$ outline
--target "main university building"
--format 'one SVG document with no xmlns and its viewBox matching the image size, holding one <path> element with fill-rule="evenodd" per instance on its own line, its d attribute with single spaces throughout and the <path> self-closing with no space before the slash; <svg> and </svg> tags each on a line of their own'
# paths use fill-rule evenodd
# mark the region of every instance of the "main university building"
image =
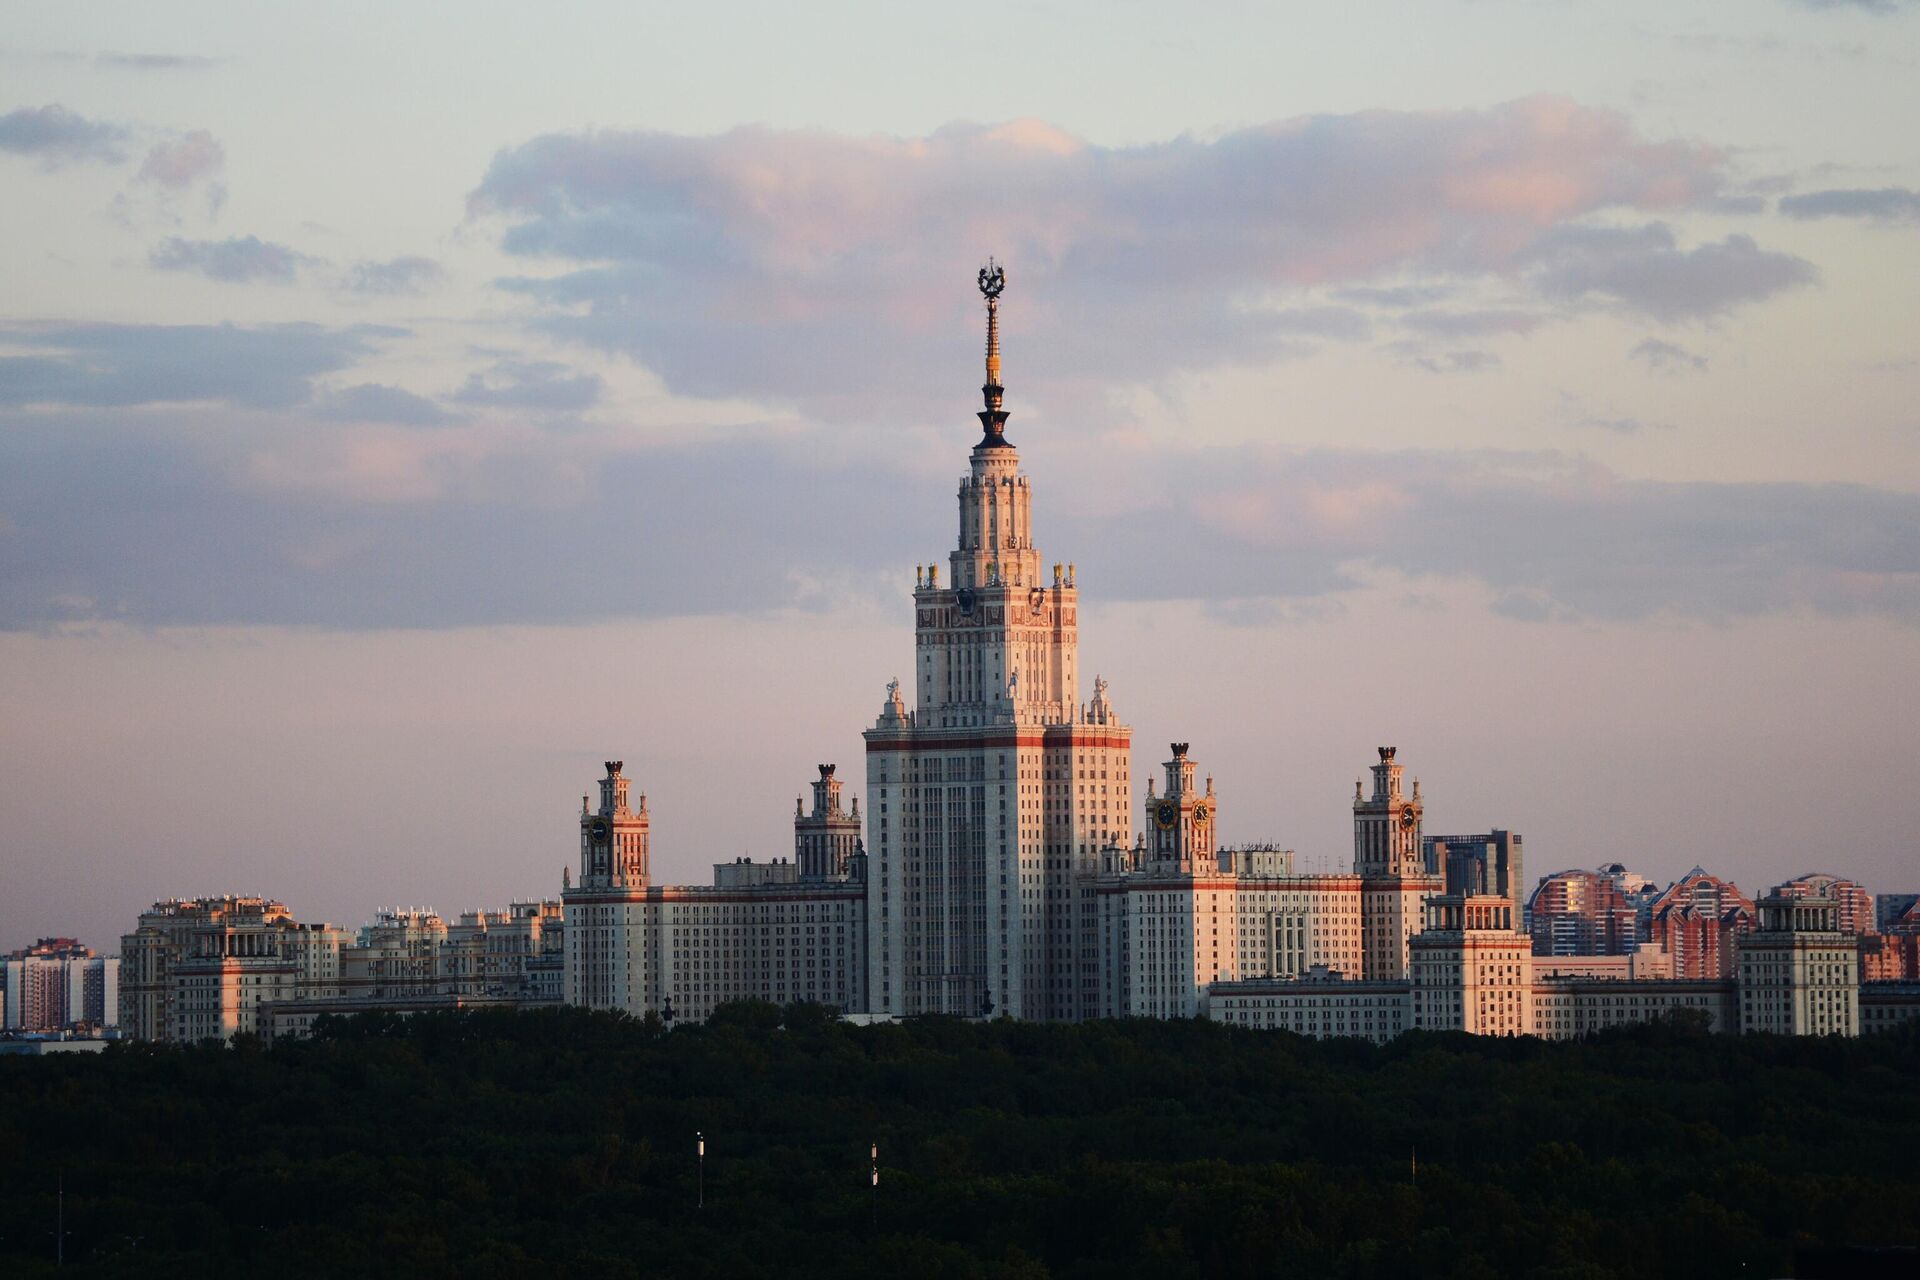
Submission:
<svg viewBox="0 0 1920 1280">
<path fill-rule="evenodd" d="M 661 886 L 650 879 L 650 809 L 616 760 L 580 806 L 578 874 L 564 873 L 561 898 L 466 914 L 452 924 L 427 911 L 387 912 L 357 933 L 297 922 L 279 902 L 234 897 L 158 903 L 124 939 L 119 1020 L 127 1033 L 158 1039 L 304 1034 L 324 1014 L 559 1002 L 697 1022 L 731 999 L 813 1002 L 872 1019 L 932 1014 L 1065 1021 L 1102 1017 L 1207 1017 L 1232 1024 L 1385 1040 L 1413 1028 L 1565 1037 L 1684 1010 L 1718 1029 L 1849 1035 L 1920 1014 L 1920 983 L 1861 983 L 1861 944 L 1830 898 L 1781 890 L 1757 903 L 1757 927 L 1740 935 L 1713 978 L 1642 967 L 1646 954 L 1592 960 L 1537 956 L 1523 924 L 1521 842 L 1509 832 L 1424 838 L 1422 792 L 1387 746 L 1354 789 L 1352 873 L 1300 874 L 1286 849 L 1219 845 L 1220 797 L 1181 742 L 1136 791 L 1131 736 L 1101 678 L 1085 685 L 1078 650 L 1079 599 L 1074 565 L 1045 562 L 1034 538 L 1032 490 L 1007 433 L 996 320 L 1004 275 L 991 265 L 979 275 L 988 312 L 980 434 L 958 486 L 956 542 L 945 563 L 916 570 L 913 700 L 895 679 L 865 735 L 865 812 L 828 763 L 795 809 L 793 858 L 718 864 L 710 886 Z"/>
<path fill-rule="evenodd" d="M 720 864 L 711 887 L 651 884 L 646 800 L 633 805 L 621 762 L 609 762 L 597 805 L 582 800 L 579 880 L 564 889 L 566 1001 L 695 1021 L 730 999 L 815 1000 L 874 1017 L 934 1014 L 1064 1020 L 1122 1016 L 1209 1017 L 1238 1024 L 1385 1039 L 1412 1027 L 1560 1037 L 1690 1008 L 1719 1028 L 1853 1034 L 1861 1024 L 1858 950 L 1824 901 L 1764 899 L 1762 928 L 1743 940 L 1736 982 L 1625 981 L 1536 971 L 1522 912 L 1517 842 L 1497 884 L 1449 884 L 1422 861 L 1423 800 L 1389 747 L 1355 790 L 1352 874 L 1298 874 L 1289 850 L 1218 845 L 1219 799 L 1181 742 L 1139 795 L 1131 770 L 1132 735 L 1098 676 L 1083 699 L 1075 566 L 1044 561 L 1034 538 L 1033 493 L 1007 434 L 996 315 L 1004 275 L 991 265 L 979 275 L 988 313 L 981 433 L 957 488 L 957 541 L 946 562 L 916 569 L 913 702 L 895 679 L 866 738 L 866 813 L 846 804 L 833 766 L 822 764 L 810 806 L 796 804 L 793 860 Z M 1889 1015 L 1912 1013 L 1912 992 Z"/>
</svg>

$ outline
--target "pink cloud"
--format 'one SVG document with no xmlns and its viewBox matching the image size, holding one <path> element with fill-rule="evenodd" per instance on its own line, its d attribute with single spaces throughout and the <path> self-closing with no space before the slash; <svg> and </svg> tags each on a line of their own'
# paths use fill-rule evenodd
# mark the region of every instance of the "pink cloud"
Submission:
<svg viewBox="0 0 1920 1280">
<path fill-rule="evenodd" d="M 951 125 L 913 139 L 744 128 L 705 138 L 631 131 L 545 136 L 499 153 L 469 200 L 470 216 L 499 225 L 505 249 L 552 272 L 502 283 L 552 304 L 549 329 L 637 357 L 680 392 L 803 401 L 822 411 L 892 415 L 949 367 L 947 351 L 924 338 L 955 331 L 968 300 L 956 287 L 989 252 L 1009 262 L 1014 282 L 1008 336 L 1044 348 L 1050 377 L 1149 380 L 1176 369 L 1266 361 L 1300 349 L 1270 303 L 1306 288 L 1365 283 L 1390 276 L 1548 278 L 1552 237 L 1598 215 L 1710 208 L 1728 184 L 1725 153 L 1707 144 L 1646 139 L 1623 114 L 1544 95 L 1474 111 L 1362 113 L 1305 117 L 1204 137 L 1104 148 L 1041 121 Z M 1632 263 L 1610 261 L 1606 273 L 1554 274 L 1550 301 L 1563 308 L 1653 298 L 1659 319 L 1688 315 L 1687 284 L 1658 291 Z M 1742 252 L 1723 256 L 1726 272 L 1693 271 L 1715 294 L 1704 310 L 1765 298 L 1793 274 L 1790 265 Z M 1621 252 L 1644 255 L 1674 244 L 1622 240 Z M 858 402 L 846 398 L 850 367 L 860 367 Z"/>
<path fill-rule="evenodd" d="M 174 141 L 159 143 L 151 149 L 142 164 L 138 174 L 139 179 L 169 189 L 178 190 L 218 174 L 224 166 L 224 146 L 206 130 L 195 130 Z"/>
</svg>

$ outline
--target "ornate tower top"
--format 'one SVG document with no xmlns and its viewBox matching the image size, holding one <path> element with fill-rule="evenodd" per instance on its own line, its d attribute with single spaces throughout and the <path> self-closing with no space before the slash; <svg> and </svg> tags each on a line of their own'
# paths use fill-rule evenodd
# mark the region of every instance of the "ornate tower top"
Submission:
<svg viewBox="0 0 1920 1280">
<path fill-rule="evenodd" d="M 977 279 L 978 286 L 987 303 L 986 380 L 982 388 L 985 407 L 979 415 L 983 428 L 983 436 L 977 448 L 1011 447 L 1004 437 L 1004 425 L 1008 415 L 1002 407 L 1004 388 L 1002 384 L 997 319 L 998 301 L 1004 289 L 1006 279 L 1004 269 L 991 258 L 980 270 Z"/>
</svg>

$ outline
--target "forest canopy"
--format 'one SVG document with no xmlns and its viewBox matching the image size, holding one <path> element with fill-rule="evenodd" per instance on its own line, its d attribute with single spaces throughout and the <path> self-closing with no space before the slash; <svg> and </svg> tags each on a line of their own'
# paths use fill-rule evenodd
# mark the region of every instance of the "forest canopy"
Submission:
<svg viewBox="0 0 1920 1280">
<path fill-rule="evenodd" d="M 1565 1043 L 1414 1033 L 1383 1047 L 1185 1021 L 1107 1021 L 1064 1026 L 937 1019 L 855 1028 L 816 1006 L 726 1005 L 705 1025 L 665 1029 L 655 1020 L 568 1008 L 323 1020 L 311 1041 L 179 1048 L 127 1043 L 100 1054 L 0 1059 L 0 1273 L 53 1271 L 55 1218 L 64 1216 L 67 1258 L 107 1276 L 286 1266 L 330 1272 L 430 1275 L 916 1276 L 1602 1276 L 1789 1274 L 1797 1247 L 1920 1245 L 1920 1025 L 1858 1040 L 1709 1036 L 1686 1024 L 1637 1027 Z"/>
</svg>

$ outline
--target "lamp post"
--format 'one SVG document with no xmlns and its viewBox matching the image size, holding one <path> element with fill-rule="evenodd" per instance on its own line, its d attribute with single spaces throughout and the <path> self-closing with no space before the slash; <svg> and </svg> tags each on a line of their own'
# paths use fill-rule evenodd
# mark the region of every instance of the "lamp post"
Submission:
<svg viewBox="0 0 1920 1280">
<path fill-rule="evenodd" d="M 697 1130 L 696 1134 L 697 1156 L 697 1209 L 704 1209 L 704 1156 L 705 1146 L 703 1133 Z"/>
<path fill-rule="evenodd" d="M 877 1191 L 878 1183 L 877 1142 L 870 1145 L 870 1184 L 871 1188 L 870 1205 L 870 1229 L 877 1230 Z"/>
</svg>

